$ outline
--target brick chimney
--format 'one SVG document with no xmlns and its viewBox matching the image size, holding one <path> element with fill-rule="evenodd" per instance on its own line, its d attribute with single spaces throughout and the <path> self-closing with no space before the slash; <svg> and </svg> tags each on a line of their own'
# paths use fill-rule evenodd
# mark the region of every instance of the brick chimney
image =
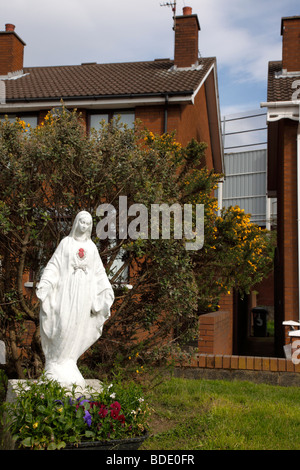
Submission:
<svg viewBox="0 0 300 470">
<path fill-rule="evenodd" d="M 175 42 L 174 65 L 180 68 L 185 67 L 190 67 L 193 65 L 198 64 L 198 39 L 200 27 L 197 15 L 192 15 L 192 7 L 183 7 L 183 16 L 176 16 L 175 21 Z"/>
<path fill-rule="evenodd" d="M 282 18 L 281 23 L 282 46 L 282 69 L 288 72 L 300 72 L 300 16 L 294 16 L 292 17 L 286 17 Z"/>
<path fill-rule="evenodd" d="M 9 74 L 14 74 L 18 72 L 22 72 L 23 68 L 24 46 L 26 45 L 23 41 L 15 32 L 15 26 L 12 24 L 5 24 L 5 31 L 0 31 L 0 76 L 6 76 Z"/>
</svg>

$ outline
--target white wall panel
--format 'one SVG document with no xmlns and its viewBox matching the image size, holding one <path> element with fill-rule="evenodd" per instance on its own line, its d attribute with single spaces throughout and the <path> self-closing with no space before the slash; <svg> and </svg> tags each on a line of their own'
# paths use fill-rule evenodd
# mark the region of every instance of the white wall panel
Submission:
<svg viewBox="0 0 300 470">
<path fill-rule="evenodd" d="M 263 150 L 253 150 L 249 151 L 225 154 L 225 180 L 223 184 L 223 207 L 233 206 L 237 205 L 247 213 L 251 213 L 251 221 L 266 226 L 266 180 L 267 158 L 267 152 L 264 148 Z"/>
</svg>

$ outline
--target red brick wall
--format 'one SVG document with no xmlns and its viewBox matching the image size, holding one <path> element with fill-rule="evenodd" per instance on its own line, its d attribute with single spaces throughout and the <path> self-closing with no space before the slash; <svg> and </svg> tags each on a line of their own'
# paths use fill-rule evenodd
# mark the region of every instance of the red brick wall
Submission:
<svg viewBox="0 0 300 470">
<path fill-rule="evenodd" d="M 195 15 L 185 15 L 176 18 L 175 42 L 175 46 L 174 63 L 179 67 L 189 67 L 196 63 L 198 59 L 198 38 L 199 32 L 197 16 Z"/>
<path fill-rule="evenodd" d="M 193 138 L 200 142 L 204 142 L 208 144 L 206 152 L 206 164 L 209 169 L 213 169 L 213 160 L 210 137 L 209 123 L 208 119 L 206 98 L 204 86 L 198 91 L 194 104 L 180 105 L 169 105 L 167 116 L 167 132 L 176 131 L 176 139 L 184 146 Z M 161 134 L 164 133 L 165 110 L 164 106 L 144 106 L 142 107 L 137 107 L 135 111 L 135 118 L 141 120 L 145 126 L 152 132 Z"/>
<path fill-rule="evenodd" d="M 280 125 L 279 131 L 280 133 L 281 154 L 279 159 L 278 184 L 278 236 L 279 258 L 282 282 L 283 284 L 282 302 L 284 311 L 284 320 L 298 320 L 298 260 L 297 219 L 297 177 L 296 173 L 297 163 L 297 133 L 298 123 L 288 120 L 284 120 Z M 282 53 L 283 69 L 287 69 L 288 72 L 295 71 L 300 71 L 300 18 L 283 19 L 282 24 L 282 33 L 283 37 L 282 48 Z M 286 343 L 290 341 L 286 334 Z"/>
<path fill-rule="evenodd" d="M 146 128 L 154 133 L 160 134 L 164 134 L 164 106 L 144 106 L 135 108 L 135 120 L 141 120 Z"/>
<path fill-rule="evenodd" d="M 210 136 L 209 124 L 205 91 L 204 85 L 199 91 L 195 99 L 194 105 L 186 105 L 181 107 L 181 118 L 177 129 L 178 139 L 184 146 L 193 138 L 200 142 L 205 142 L 208 146 L 206 150 L 206 164 L 209 170 L 214 168 Z"/>
<path fill-rule="evenodd" d="M 282 26 L 283 24 L 282 36 L 283 34 L 282 49 L 282 53 L 283 69 L 287 69 L 287 71 L 300 71 L 300 18 L 293 18 L 291 19 L 283 19 Z"/>
<path fill-rule="evenodd" d="M 219 303 L 220 310 L 222 310 L 230 312 L 231 315 L 233 315 L 233 294 L 231 293 L 229 294 L 222 294 L 220 298 Z"/>
<path fill-rule="evenodd" d="M 287 119 L 283 119 L 278 124 L 278 131 L 277 178 L 277 237 L 278 253 L 275 280 L 276 287 L 274 292 L 275 302 L 275 328 L 277 324 L 277 333 L 280 343 L 279 347 L 281 348 L 281 343 L 288 343 L 289 339 L 282 325 L 282 321 L 287 320 L 298 320 L 298 270 L 297 215 L 297 135 L 298 123 Z"/>
<path fill-rule="evenodd" d="M 0 34 L 0 75 L 6 75 L 10 72 L 15 72 L 23 69 L 23 61 L 24 45 L 13 32 L 11 33 L 5 33 Z"/>
<path fill-rule="evenodd" d="M 269 306 L 273 307 L 274 305 L 274 274 L 275 273 L 271 272 L 268 277 L 264 279 L 258 284 L 253 287 L 253 291 L 257 291 L 257 305 L 260 306 Z"/>
<path fill-rule="evenodd" d="M 282 253 L 283 273 L 284 286 L 283 287 L 285 320 L 298 320 L 298 264 L 297 260 L 298 254 L 297 227 L 297 177 L 296 173 L 297 145 L 297 123 L 285 119 L 283 129 L 283 160 L 281 178 L 281 189 L 282 203 L 279 216 L 278 224 L 281 224 L 283 235 L 281 242 L 282 246 L 281 249 Z"/>
<path fill-rule="evenodd" d="M 204 353 L 209 354 L 232 354 L 232 314 L 228 311 L 218 311 L 199 316 L 199 330 L 198 349 L 200 354 Z"/>
</svg>

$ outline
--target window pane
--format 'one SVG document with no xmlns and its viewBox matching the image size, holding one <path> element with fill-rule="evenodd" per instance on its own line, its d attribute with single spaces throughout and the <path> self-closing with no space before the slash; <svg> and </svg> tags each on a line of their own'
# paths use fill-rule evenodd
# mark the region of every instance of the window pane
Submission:
<svg viewBox="0 0 300 470">
<path fill-rule="evenodd" d="M 123 112 L 116 112 L 114 113 L 114 117 L 116 117 L 120 116 L 120 121 L 122 124 L 126 124 L 129 128 L 133 128 L 134 124 L 135 117 L 135 113 L 132 111 L 125 111 Z"/>
<path fill-rule="evenodd" d="M 125 250 L 121 249 L 120 250 L 118 254 L 111 267 L 111 276 L 109 277 L 113 277 L 124 264 L 123 257 L 125 253 Z M 120 283 L 127 283 L 129 279 L 129 274 L 128 265 L 121 273 L 115 281 L 117 284 Z"/>
<path fill-rule="evenodd" d="M 15 121 L 16 117 L 16 115 L 14 114 L 4 114 L 0 115 L 0 120 L 5 120 L 6 116 L 7 116 L 8 119 L 11 123 Z"/>
<path fill-rule="evenodd" d="M 113 277 L 119 270 L 124 264 L 123 258 L 126 253 L 127 252 L 123 249 L 121 247 L 110 268 L 109 278 L 112 279 Z M 128 283 L 129 281 L 129 270 L 127 265 L 123 270 L 118 276 L 115 280 L 115 284 L 121 284 Z M 110 247 L 112 248 L 117 245 L 116 244 L 116 240 L 111 240 L 110 243 Z"/>
<path fill-rule="evenodd" d="M 15 114 L 7 114 L 8 119 L 11 123 L 15 121 L 17 118 L 25 122 L 26 126 L 28 123 L 33 128 L 37 126 L 38 122 L 38 117 L 33 115 L 22 115 L 18 116 Z M 5 115 L 0 115 L 0 119 L 3 120 L 5 119 Z"/>
<path fill-rule="evenodd" d="M 90 117 L 90 126 L 91 130 L 93 127 L 95 130 L 99 130 L 101 127 L 100 122 L 104 120 L 106 122 L 108 122 L 108 114 L 91 114 Z"/>
<path fill-rule="evenodd" d="M 36 127 L 38 123 L 38 119 L 37 116 L 20 116 L 20 119 L 24 121 L 27 124 L 25 125 L 30 124 L 31 127 L 34 128 Z"/>
</svg>

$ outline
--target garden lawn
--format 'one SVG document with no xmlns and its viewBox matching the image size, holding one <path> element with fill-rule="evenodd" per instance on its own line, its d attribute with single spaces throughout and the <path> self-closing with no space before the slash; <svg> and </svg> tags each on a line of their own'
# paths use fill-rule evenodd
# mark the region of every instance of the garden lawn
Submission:
<svg viewBox="0 0 300 470">
<path fill-rule="evenodd" d="M 172 378 L 166 380 L 158 386 L 152 389 L 147 396 L 148 402 L 153 409 L 150 425 L 151 425 L 150 437 L 143 445 L 141 450 L 300 450 L 300 387 L 284 387 L 236 381 L 231 382 L 225 381 L 192 380 Z"/>
</svg>

